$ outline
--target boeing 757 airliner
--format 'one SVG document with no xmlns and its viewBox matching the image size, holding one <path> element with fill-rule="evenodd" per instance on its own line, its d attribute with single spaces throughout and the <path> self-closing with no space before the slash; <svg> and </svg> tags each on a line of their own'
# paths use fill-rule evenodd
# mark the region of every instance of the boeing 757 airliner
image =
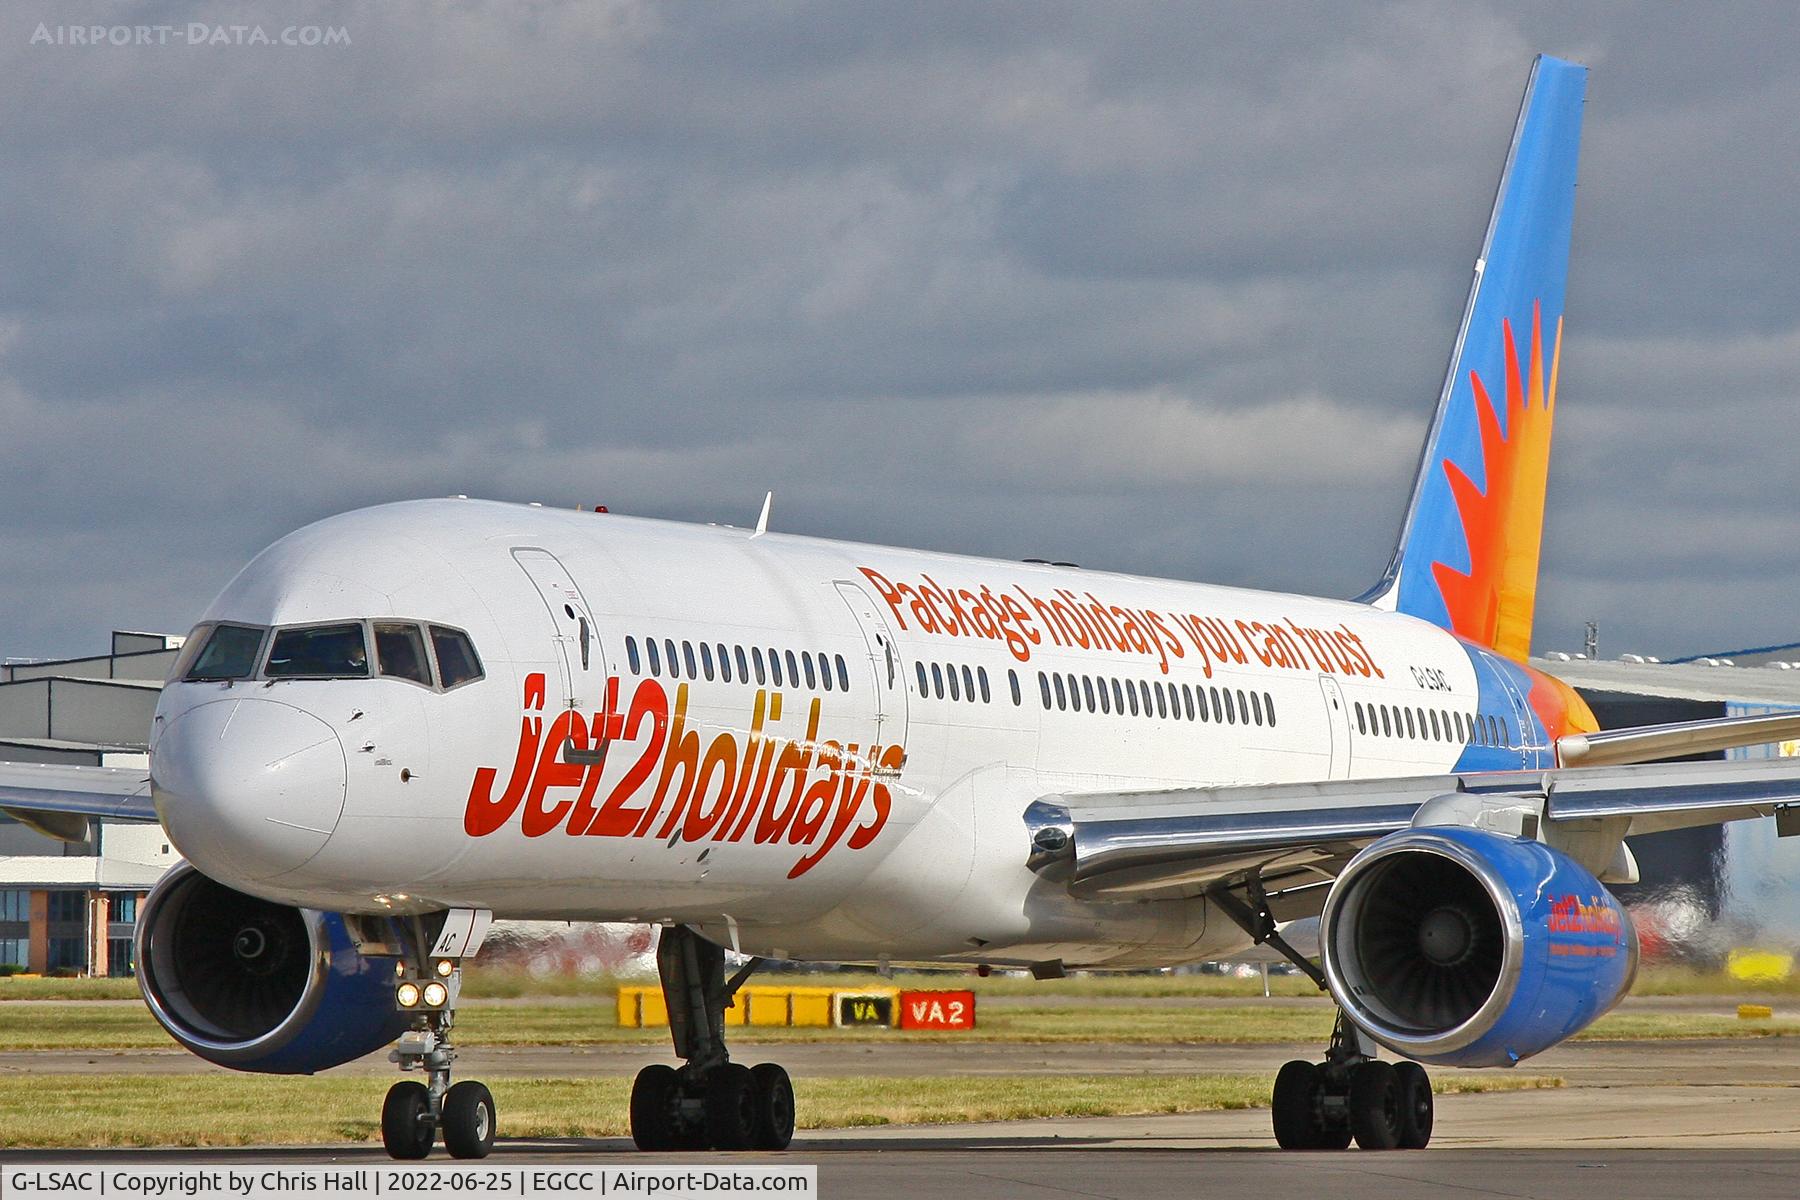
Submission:
<svg viewBox="0 0 1800 1200">
<path fill-rule="evenodd" d="M 1560 354 L 1585 68 L 1542 56 L 1534 63 L 1392 563 L 1360 600 L 1334 600 L 784 535 L 454 498 L 357 510 L 295 531 L 257 555 L 217 597 L 189 639 L 155 713 L 150 771 L 0 765 L 0 808 L 56 836 L 82 838 L 91 819 L 160 821 L 183 857 L 142 907 L 136 962 L 151 1012 L 179 1043 L 214 1063 L 248 1072 L 315 1073 L 387 1046 L 403 1071 L 382 1108 L 382 1138 L 393 1157 L 485 1156 L 499 1124 L 488 1088 L 452 1077 L 460 971 L 495 917 L 654 922 L 677 1066 L 646 1066 L 630 1094 L 630 1127 L 641 1148 L 781 1149 L 794 1133 L 793 1089 L 781 1066 L 732 1060 L 723 1018 L 737 988 L 761 960 L 966 963 L 1033 971 L 1165 967 L 1271 945 L 1330 992 L 1340 1016 L 1322 1060 L 1289 1062 L 1273 1085 L 1273 1134 L 1283 1148 L 1423 1148 L 1432 1133 L 1428 1064 L 1508 1067 L 1576 1033 L 1613 1006 L 1633 982 L 1637 936 L 1607 885 L 1637 879 L 1628 834 L 1774 815 L 1782 833 L 1800 832 L 1800 761 L 1658 764 L 1675 755 L 1800 735 L 1800 716 L 1763 717 L 1602 732 L 1574 690 L 1527 665 Z M 1316 963 L 1281 936 L 1289 921 L 1321 918 Z M 727 950 L 749 959 L 728 979 Z"/>
</svg>

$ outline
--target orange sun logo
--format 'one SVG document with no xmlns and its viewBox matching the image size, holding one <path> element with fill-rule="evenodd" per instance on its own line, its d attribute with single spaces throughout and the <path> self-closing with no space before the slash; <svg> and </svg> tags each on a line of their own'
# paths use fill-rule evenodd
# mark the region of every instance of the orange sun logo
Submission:
<svg viewBox="0 0 1800 1200">
<path fill-rule="evenodd" d="M 1547 389 L 1544 381 L 1540 312 L 1534 302 L 1528 374 L 1522 377 L 1511 322 L 1502 321 L 1506 384 L 1504 425 L 1479 374 L 1471 370 L 1470 379 L 1482 446 L 1485 492 L 1458 466 L 1446 458 L 1442 464 L 1463 525 L 1471 562 L 1466 574 L 1440 561 L 1433 563 L 1433 572 L 1456 633 L 1522 663 L 1529 653 L 1563 322 L 1558 318 Z"/>
</svg>

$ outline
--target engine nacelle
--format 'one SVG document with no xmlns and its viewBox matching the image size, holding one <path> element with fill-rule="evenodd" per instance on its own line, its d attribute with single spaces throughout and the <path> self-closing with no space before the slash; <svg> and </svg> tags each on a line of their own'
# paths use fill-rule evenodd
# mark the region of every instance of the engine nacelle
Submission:
<svg viewBox="0 0 1800 1200">
<path fill-rule="evenodd" d="M 1637 938 L 1627 912 L 1587 869 L 1543 843 L 1463 826 L 1435 826 L 1395 832 L 1366 848 L 1342 871 L 1324 905 L 1320 934 L 1324 970 L 1332 994 L 1349 1018 L 1378 1042 L 1403 1055 L 1425 1062 L 1457 1066 L 1510 1065 L 1574 1035 L 1613 1007 L 1630 988 L 1637 968 Z"/>
<path fill-rule="evenodd" d="M 348 1062 L 397 1039 L 407 1023 L 394 1004 L 394 968 L 385 960 L 366 958 L 356 950 L 339 915 L 277 904 L 226 888 L 184 863 L 170 870 L 149 895 L 138 916 L 137 961 L 139 985 L 155 1019 L 183 1046 L 212 1063 L 244 1071 L 281 1074 L 308 1074 Z"/>
</svg>

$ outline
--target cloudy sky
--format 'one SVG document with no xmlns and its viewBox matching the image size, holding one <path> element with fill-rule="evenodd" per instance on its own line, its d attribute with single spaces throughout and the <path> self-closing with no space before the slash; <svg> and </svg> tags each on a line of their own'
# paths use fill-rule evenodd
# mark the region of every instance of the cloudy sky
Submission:
<svg viewBox="0 0 1800 1200">
<path fill-rule="evenodd" d="M 1499 3 L 1324 5 L 700 3 L 69 4 L 16 0 L 0 19 L 0 654 L 94 653 L 112 626 L 182 631 L 247 557 L 285 531 L 338 510 L 393 498 L 458 493 L 745 524 L 773 486 L 777 526 L 792 531 L 1339 595 L 1359 592 L 1384 566 L 1532 54 L 1541 49 L 1591 64 L 1537 646 L 1576 648 L 1583 619 L 1601 621 L 1605 650 L 1669 654 L 1799 638 L 1800 261 L 1793 228 L 1800 102 L 1789 7 Z M 342 26 L 348 45 L 187 44 L 190 26 Z M 54 45 L 81 22 L 173 26 L 162 45 Z"/>
</svg>

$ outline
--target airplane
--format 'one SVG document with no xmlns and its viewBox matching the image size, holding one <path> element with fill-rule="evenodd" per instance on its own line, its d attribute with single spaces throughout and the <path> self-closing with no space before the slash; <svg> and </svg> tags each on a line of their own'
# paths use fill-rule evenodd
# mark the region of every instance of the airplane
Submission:
<svg viewBox="0 0 1800 1200">
<path fill-rule="evenodd" d="M 1289 958 L 1337 1002 L 1336 1028 L 1320 1060 L 1286 1063 L 1272 1087 L 1272 1133 L 1284 1149 L 1425 1147 L 1434 1119 L 1427 1065 L 1508 1067 L 1581 1031 L 1628 992 L 1638 961 L 1632 919 L 1606 886 L 1638 878 L 1627 835 L 1772 815 L 1782 835 L 1800 833 L 1800 762 L 1660 762 L 1678 755 L 1800 736 L 1796 714 L 1603 731 L 1572 687 L 1526 664 L 1534 611 L 1586 68 L 1542 55 L 1534 63 L 1392 561 L 1367 595 L 1337 600 L 783 535 L 763 515 L 752 530 L 456 498 L 393 503 L 329 518 L 281 538 L 248 563 L 207 609 L 174 667 L 155 711 L 150 770 L 0 765 L 0 809 L 53 835 L 79 840 L 94 820 L 159 821 L 182 857 L 142 905 L 135 959 L 148 1008 L 178 1043 L 216 1065 L 258 1073 L 316 1073 L 386 1047 L 404 1073 L 382 1104 L 381 1138 L 394 1159 L 486 1156 L 499 1123 L 490 1089 L 452 1076 L 461 972 L 493 919 L 654 922 L 676 1066 L 646 1065 L 629 1096 L 632 1138 L 643 1150 L 787 1148 L 794 1133 L 794 1087 L 779 1064 L 745 1065 L 729 1056 L 723 1014 L 762 961 L 972 964 L 1034 973 L 1170 967 L 1267 946 Z M 1318 960 L 1295 951 L 1283 930 L 1317 916 Z"/>
</svg>

